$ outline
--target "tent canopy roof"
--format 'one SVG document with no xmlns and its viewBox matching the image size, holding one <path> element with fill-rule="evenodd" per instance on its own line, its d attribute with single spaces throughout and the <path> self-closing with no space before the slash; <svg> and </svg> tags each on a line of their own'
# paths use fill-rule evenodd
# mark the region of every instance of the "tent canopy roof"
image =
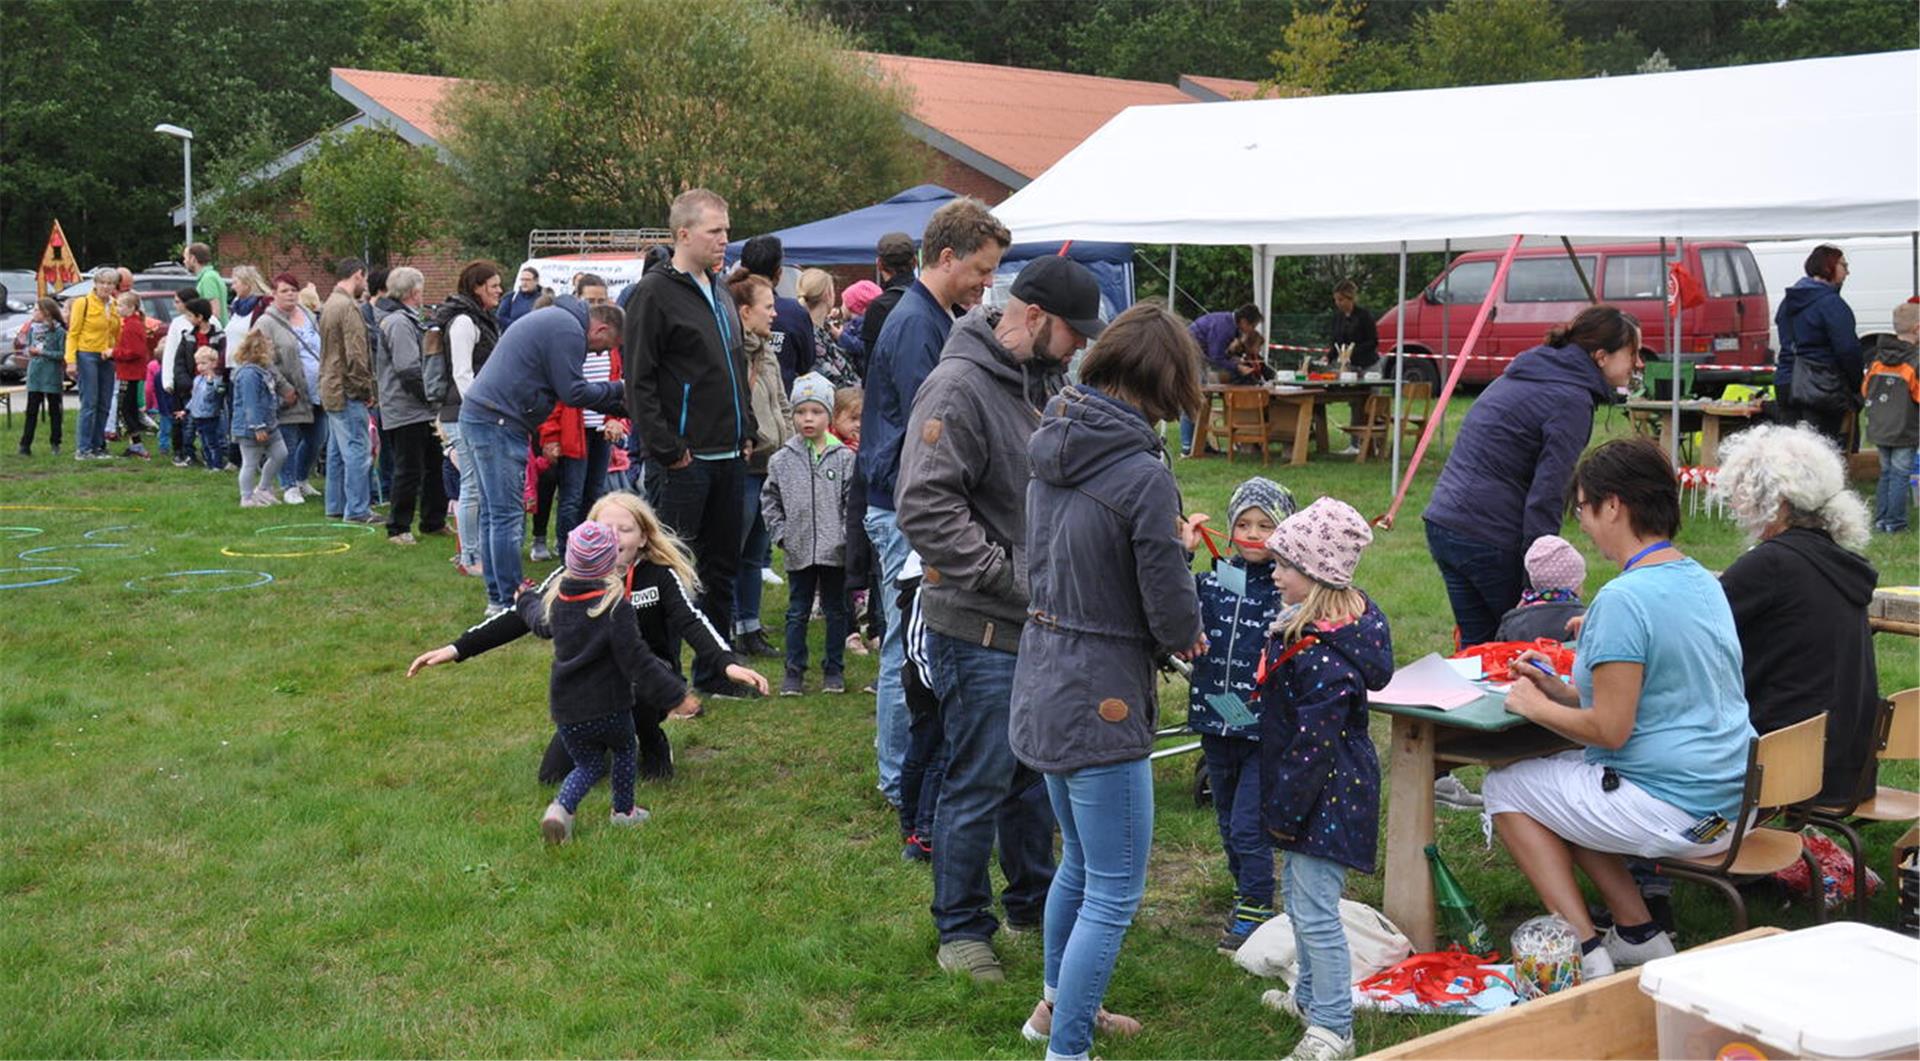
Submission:
<svg viewBox="0 0 1920 1061">
<path fill-rule="evenodd" d="M 1341 96 L 1128 108 L 995 210 L 1019 241 L 1085 239 L 1159 243 L 1265 245 L 1280 253 L 1395 251 L 1403 239 L 1415 250 L 1501 245 L 1516 232 L 1582 239 L 1829 237 L 1920 230 L 1919 51 L 1900 52 L 1647 75 Z"/>
<path fill-rule="evenodd" d="M 869 265 L 875 260 L 878 238 L 890 232 L 906 232 L 918 246 L 929 218 L 939 208 L 956 197 L 956 193 L 937 184 L 923 184 L 905 190 L 880 203 L 771 233 L 782 240 L 785 262 L 795 265 Z M 1075 242 L 1068 252 L 1075 260 L 1129 262 L 1133 254 L 1131 245 Z M 1006 255 L 1011 260 L 1024 260 L 1058 251 L 1058 240 L 1047 246 L 1015 246 Z M 745 240 L 729 243 L 727 259 L 737 261 Z"/>
</svg>

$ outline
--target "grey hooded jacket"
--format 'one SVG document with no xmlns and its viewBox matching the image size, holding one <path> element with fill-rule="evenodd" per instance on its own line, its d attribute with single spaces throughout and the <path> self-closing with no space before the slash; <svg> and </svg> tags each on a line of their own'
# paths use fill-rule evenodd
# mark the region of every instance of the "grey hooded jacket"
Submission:
<svg viewBox="0 0 1920 1061">
<path fill-rule="evenodd" d="M 1016 757 L 1038 772 L 1059 773 L 1145 758 L 1151 752 L 1157 723 L 1157 655 L 1189 648 L 1201 635 L 1200 607 L 1189 558 L 1179 539 L 1180 497 L 1160 439 L 1139 410 L 1093 389 L 1075 385 L 1054 398 L 1029 448 L 1034 476 L 1028 490 L 1030 617 L 1020 643 L 1009 716 L 1009 740 Z"/>
<path fill-rule="evenodd" d="M 1026 496 L 1029 475 L 1028 440 L 1040 422 L 1040 411 L 1059 379 L 1060 366 L 1014 356 L 993 336 L 1000 311 L 978 306 L 953 325 L 938 363 L 917 390 L 904 436 L 895 494 L 897 525 L 925 565 L 919 603 L 928 628 L 962 642 L 1017 653 L 1027 615 Z"/>
<path fill-rule="evenodd" d="M 422 355 L 423 322 L 414 310 L 392 299 L 382 298 L 374 305 L 379 337 L 373 351 L 376 393 L 383 431 L 436 420 L 440 402 L 426 392 Z"/>
<path fill-rule="evenodd" d="M 855 452 L 829 434 L 822 439 L 831 442 L 816 461 L 805 438 L 796 434 L 781 445 L 771 458 L 761 494 L 762 511 L 770 538 L 781 543 L 788 571 L 817 566 L 845 567 L 846 507 L 856 462 Z"/>
</svg>

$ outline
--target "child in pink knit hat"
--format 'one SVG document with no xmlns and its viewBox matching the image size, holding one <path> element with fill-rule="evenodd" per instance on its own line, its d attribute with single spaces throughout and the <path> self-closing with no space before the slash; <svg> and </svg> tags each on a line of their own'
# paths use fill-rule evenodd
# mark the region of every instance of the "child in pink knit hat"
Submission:
<svg viewBox="0 0 1920 1061">
<path fill-rule="evenodd" d="M 1586 573 L 1585 559 L 1572 543 L 1557 535 L 1544 535 L 1534 541 L 1525 554 L 1524 563 L 1530 585 L 1523 591 L 1519 604 L 1502 617 L 1495 636 L 1495 641 L 1533 641 L 1542 637 L 1562 642 L 1571 639 L 1567 624 L 1586 611 L 1581 595 Z"/>
<path fill-rule="evenodd" d="M 1350 959 L 1338 909 L 1346 871 L 1373 872 L 1376 865 L 1380 787 L 1378 757 L 1368 731 L 1368 690 L 1384 688 L 1394 671 L 1390 629 L 1379 607 L 1353 585 L 1355 570 L 1372 536 L 1367 520 L 1343 501 L 1322 497 L 1282 522 L 1265 543 L 1275 558 L 1274 582 L 1281 591 L 1281 604 L 1258 669 L 1263 824 L 1270 839 L 1287 853 L 1282 864 L 1281 890 L 1294 930 L 1300 973 L 1292 992 L 1268 991 L 1261 1000 L 1306 1024 L 1305 1033 L 1289 1057 L 1353 1057 Z"/>
</svg>

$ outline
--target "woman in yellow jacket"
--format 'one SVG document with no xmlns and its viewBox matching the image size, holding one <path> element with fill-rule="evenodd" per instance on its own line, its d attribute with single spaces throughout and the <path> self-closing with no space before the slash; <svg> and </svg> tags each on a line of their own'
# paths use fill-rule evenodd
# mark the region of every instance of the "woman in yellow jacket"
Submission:
<svg viewBox="0 0 1920 1061">
<path fill-rule="evenodd" d="M 73 300 L 67 312 L 69 326 L 66 353 L 74 363 L 80 397 L 78 427 L 79 439 L 74 451 L 76 460 L 107 459 L 105 435 L 109 406 L 115 387 L 115 372 L 110 353 L 119 337 L 121 322 L 113 301 L 119 278 L 117 269 L 101 266 L 92 273 L 93 287 L 91 292 Z"/>
</svg>

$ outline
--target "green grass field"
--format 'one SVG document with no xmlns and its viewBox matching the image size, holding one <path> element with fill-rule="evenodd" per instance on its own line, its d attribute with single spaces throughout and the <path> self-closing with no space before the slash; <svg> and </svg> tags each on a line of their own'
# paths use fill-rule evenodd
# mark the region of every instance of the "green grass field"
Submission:
<svg viewBox="0 0 1920 1061">
<path fill-rule="evenodd" d="M 871 699 L 857 695 L 715 703 L 706 718 L 670 725 L 680 777 L 639 790 L 655 819 L 635 833 L 608 827 L 604 788 L 587 799 L 576 844 L 546 849 L 535 824 L 551 793 L 533 777 L 547 736 L 547 646 L 533 640 L 406 680 L 406 663 L 479 617 L 480 582 L 452 575 L 445 540 L 410 549 L 386 545 L 379 531 L 291 529 L 302 541 L 257 533 L 267 525 L 320 522 L 319 505 L 238 510 L 231 475 L 123 461 L 80 464 L 44 454 L 0 457 L 0 528 L 11 566 L 77 566 L 72 580 L 0 594 L 0 1056 L 444 1056 L 448 1055 L 1034 1057 L 1017 1032 L 1040 989 L 1040 939 L 1000 937 L 1009 983 L 979 987 L 936 970 L 926 868 L 900 861 L 893 815 L 873 787 Z M 1147 897 L 1121 958 L 1107 1003 L 1147 1022 L 1143 1037 L 1097 1044 L 1105 1057 L 1270 1057 L 1290 1047 L 1300 1028 L 1256 1002 L 1264 987 L 1212 950 L 1232 892 L 1211 814 L 1190 799 L 1192 756 L 1158 763 L 1159 812 Z M 1395 531 L 1380 535 L 1358 577 L 1390 616 L 1402 662 L 1446 646 L 1451 618 L 1417 520 L 1439 460 L 1424 469 Z M 1441 846 L 1501 937 L 1540 908 L 1504 851 L 1482 845 L 1478 816 L 1442 813 Z M 1390 498 L 1386 465 L 1329 460 L 1267 470 L 1304 500 L 1331 493 L 1374 515 Z M 1180 461 L 1189 508 L 1220 513 L 1232 486 L 1258 462 Z M 1710 568 L 1724 568 L 1744 547 L 1728 522 L 1693 517 L 1679 543 Z M 1688 942 L 1723 934 L 1730 914 L 1707 890 L 1681 886 L 1677 902 Z M 1363 1053 L 1439 1026 L 1440 1020 L 1362 1015 L 1356 1030 Z M 1882 690 L 1919 685 L 1914 641 L 1878 638 Z M 1920 584 L 1914 536 L 1871 546 L 1885 583 Z M 166 572 L 218 568 L 272 574 L 272 584 L 222 592 L 162 592 L 250 581 L 250 576 L 125 583 Z M 1808 911 L 1754 899 L 1755 923 L 1805 924 Z M 1378 905 L 1379 878 L 1352 876 L 1348 896 Z M 1892 827 L 1871 832 L 1873 865 L 1885 874 Z M 849 685 L 872 679 L 873 657 L 850 657 Z M 1589 594 L 1612 572 L 1590 549 Z M 325 555 L 235 559 L 236 552 L 333 551 Z M 1883 891 L 1873 917 L 1891 923 L 1893 899 Z M 784 615 L 784 594 L 771 588 L 765 614 Z M 1185 688 L 1169 684 L 1163 701 L 1177 714 Z M 8 570 L 0 584 L 52 576 Z"/>
</svg>

